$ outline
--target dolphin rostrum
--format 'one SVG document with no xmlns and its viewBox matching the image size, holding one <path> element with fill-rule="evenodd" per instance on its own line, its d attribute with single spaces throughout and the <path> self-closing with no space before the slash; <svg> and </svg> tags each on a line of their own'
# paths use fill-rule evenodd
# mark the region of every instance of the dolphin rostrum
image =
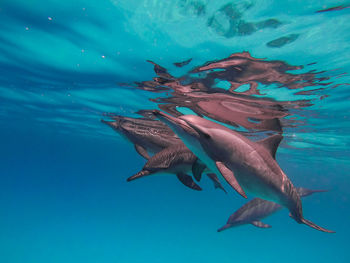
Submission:
<svg viewBox="0 0 350 263">
<path fill-rule="evenodd" d="M 255 198 L 250 201 L 241 207 L 230 216 L 226 224 L 217 231 L 220 232 L 229 228 L 247 224 L 251 224 L 257 227 L 264 228 L 270 228 L 271 226 L 262 222 L 260 220 L 269 216 L 283 208 L 281 205 L 276 203 L 259 198 Z M 325 192 L 325 190 L 313 190 L 305 188 L 299 187 L 298 186 L 297 190 L 301 198 L 302 197 L 308 196 L 314 193 L 321 192 Z"/>
<path fill-rule="evenodd" d="M 131 181 L 142 177 L 159 173 L 176 174 L 177 178 L 186 186 L 192 189 L 197 190 L 202 190 L 200 186 L 195 183 L 191 176 L 186 173 L 190 172 L 193 168 L 195 162 L 197 162 L 197 158 L 186 146 L 181 144 L 182 145 L 171 146 L 157 153 L 148 159 L 147 163 L 144 166 L 141 171 L 132 176 L 127 179 L 127 181 Z M 208 174 L 208 176 L 213 182 L 215 188 L 219 188 L 226 192 L 215 174 Z"/>
<path fill-rule="evenodd" d="M 246 191 L 251 193 L 263 199 L 275 202 L 288 208 L 291 217 L 300 224 L 305 224 L 320 231 L 329 232 L 333 232 L 317 225 L 303 217 L 302 205 L 299 194 L 288 177 L 282 170 L 277 163 L 275 159 L 276 150 L 283 137 L 280 135 L 275 135 L 258 142 L 253 142 L 240 134 L 224 126 L 209 120 L 193 115 L 186 115 L 176 118 L 155 109 L 154 113 L 159 119 L 170 127 L 182 140 L 187 147 L 213 172 L 218 175 L 222 175 L 229 184 L 241 195 L 246 198 Z"/>
<path fill-rule="evenodd" d="M 115 121 L 108 121 L 102 120 L 100 121 L 108 125 L 132 143 L 133 143 L 135 148 L 138 153 L 146 159 L 149 159 L 149 154 L 153 154 L 160 151 L 169 146 L 174 145 L 183 144 L 179 138 L 174 134 L 174 132 L 161 122 L 155 120 L 144 118 L 134 118 L 115 115 L 110 117 Z"/>
</svg>

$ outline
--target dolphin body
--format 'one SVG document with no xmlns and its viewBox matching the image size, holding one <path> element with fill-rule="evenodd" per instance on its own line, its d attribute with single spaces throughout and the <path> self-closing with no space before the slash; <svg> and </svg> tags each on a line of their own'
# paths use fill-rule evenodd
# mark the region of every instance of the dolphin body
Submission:
<svg viewBox="0 0 350 263">
<path fill-rule="evenodd" d="M 198 158 L 184 145 L 180 144 L 181 145 L 170 146 L 152 156 L 147 162 L 144 166 L 141 171 L 132 176 L 127 179 L 128 182 L 143 177 L 155 174 L 161 173 L 172 174 L 176 174 L 177 178 L 185 185 L 190 188 L 196 190 L 202 190 L 200 186 L 195 183 L 190 175 L 186 173 L 193 171 L 193 167 L 196 163 Z M 219 188 L 226 192 L 215 174 L 207 174 L 209 178 L 213 181 L 215 188 Z"/>
<path fill-rule="evenodd" d="M 265 218 L 282 209 L 283 207 L 279 204 L 259 198 L 254 198 L 254 199 L 245 204 L 230 216 L 226 224 L 217 231 L 219 232 L 234 227 L 247 224 L 251 224 L 257 227 L 264 228 L 270 228 L 271 226 L 262 222 L 261 223 L 261 219 Z M 305 188 L 299 187 L 298 186 L 297 190 L 301 198 L 302 197 L 308 196 L 314 193 L 325 192 L 325 190 L 313 190 Z"/>
<path fill-rule="evenodd" d="M 112 128 L 124 137 L 134 145 L 136 151 L 143 157 L 148 160 L 143 170 L 141 171 L 132 179 L 129 178 L 128 181 L 152 174 L 162 172 L 176 174 L 179 180 L 186 186 L 195 190 L 202 190 L 200 186 L 193 181 L 192 177 L 186 174 L 190 166 L 195 177 L 199 182 L 202 172 L 207 168 L 203 164 L 199 162 L 197 157 L 191 152 L 168 126 L 157 120 L 146 118 L 134 118 L 115 115 L 110 117 L 115 121 L 109 121 L 101 120 L 101 122 L 106 124 Z M 219 188 L 226 192 L 215 174 L 208 174 L 208 176 L 213 182 L 215 188 Z M 182 159 L 185 164 L 180 164 Z M 151 158 L 150 154 L 155 154 Z M 148 170 L 147 174 L 144 170 Z M 184 172 L 180 170 L 184 168 Z M 164 149 L 169 148 L 168 151 Z"/>
<path fill-rule="evenodd" d="M 213 172 L 217 175 L 222 175 L 229 184 L 241 195 L 246 198 L 246 191 L 251 193 L 260 198 L 275 202 L 287 208 L 290 212 L 290 216 L 300 224 L 305 224 L 320 231 L 327 232 L 333 232 L 317 225 L 303 217 L 302 205 L 299 194 L 290 180 L 278 165 L 275 159 L 275 154 L 278 146 L 283 137 L 280 135 L 275 135 L 258 142 L 254 142 L 234 131 L 222 125 L 194 115 L 186 115 L 176 118 L 155 109 L 154 114 L 160 120 L 169 126 L 182 140 L 187 147 Z"/>
</svg>

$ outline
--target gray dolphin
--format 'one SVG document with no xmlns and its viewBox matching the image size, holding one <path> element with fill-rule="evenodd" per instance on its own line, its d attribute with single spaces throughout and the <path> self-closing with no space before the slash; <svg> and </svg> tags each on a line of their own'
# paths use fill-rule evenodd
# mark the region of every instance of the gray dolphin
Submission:
<svg viewBox="0 0 350 263">
<path fill-rule="evenodd" d="M 147 159 L 150 158 L 149 154 L 153 154 L 158 152 L 163 149 L 172 145 L 176 145 L 183 144 L 180 139 L 176 136 L 174 132 L 161 122 L 155 120 L 144 118 L 133 118 L 115 115 L 110 117 L 115 121 L 108 121 L 102 120 L 100 121 L 108 125 L 132 143 L 133 143 L 136 150 L 140 155 Z"/>
<path fill-rule="evenodd" d="M 302 204 L 298 192 L 290 180 L 277 163 L 275 159 L 275 154 L 278 146 L 283 137 L 280 135 L 275 135 L 258 142 L 254 142 L 234 131 L 224 126 L 219 124 L 194 115 L 186 115 L 176 118 L 155 109 L 154 113 L 159 119 L 170 127 L 182 140 L 187 147 L 213 172 L 218 175 L 222 175 L 229 184 L 241 195 L 246 198 L 245 190 L 260 198 L 275 202 L 288 208 L 291 217 L 299 223 L 305 224 L 311 227 L 324 232 L 333 232 L 317 225 L 303 217 Z"/>
<path fill-rule="evenodd" d="M 159 173 L 172 174 L 176 174 L 177 178 L 185 185 L 190 188 L 196 190 L 202 190 L 200 186 L 195 183 L 190 175 L 186 174 L 193 170 L 193 166 L 197 161 L 197 157 L 184 145 L 174 145 L 176 146 L 171 146 L 157 153 L 148 159 L 147 163 L 144 166 L 141 171 L 132 176 L 127 179 L 127 181 L 131 181 L 146 176 L 153 175 Z M 215 188 L 219 188 L 226 192 L 215 174 L 208 174 L 208 176 L 213 182 Z"/>
<path fill-rule="evenodd" d="M 230 216 L 226 224 L 217 231 L 220 232 L 229 228 L 247 224 L 251 224 L 257 227 L 264 228 L 270 228 L 271 226 L 262 222 L 260 220 L 269 216 L 283 208 L 281 205 L 276 203 L 259 198 L 255 198 L 250 201 L 241 207 Z M 322 192 L 326 192 L 326 190 L 313 190 L 305 188 L 299 187 L 298 186 L 297 190 L 300 196 L 303 197 L 308 196 L 314 193 Z"/>
</svg>

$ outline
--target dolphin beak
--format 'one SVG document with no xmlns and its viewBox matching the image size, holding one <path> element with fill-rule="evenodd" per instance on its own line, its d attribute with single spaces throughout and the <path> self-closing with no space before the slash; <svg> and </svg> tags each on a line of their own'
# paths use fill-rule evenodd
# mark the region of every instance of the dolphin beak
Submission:
<svg viewBox="0 0 350 263">
<path fill-rule="evenodd" d="M 106 121 L 102 119 L 101 118 L 101 122 L 111 127 L 111 128 L 115 128 L 114 129 L 118 127 L 118 126 L 115 121 Z"/>
<path fill-rule="evenodd" d="M 153 110 L 153 115 L 154 115 L 161 121 L 172 128 L 180 129 L 193 136 L 199 137 L 199 133 L 194 129 L 185 121 L 181 119 L 173 117 L 172 116 L 162 112 L 158 110 Z"/>
<path fill-rule="evenodd" d="M 118 116 L 113 116 L 115 117 L 110 117 L 115 121 L 106 121 L 102 119 L 101 118 L 101 122 L 107 125 L 116 130 L 120 129 L 122 128 L 121 124 L 122 122 L 122 118 Z"/>
</svg>

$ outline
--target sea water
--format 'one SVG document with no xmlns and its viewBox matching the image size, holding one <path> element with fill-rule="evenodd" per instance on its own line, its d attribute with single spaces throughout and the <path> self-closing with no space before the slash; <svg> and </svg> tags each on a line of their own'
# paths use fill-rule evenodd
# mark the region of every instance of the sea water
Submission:
<svg viewBox="0 0 350 263">
<path fill-rule="evenodd" d="M 83 262 L 275 262 L 350 262 L 349 249 L 350 189 L 349 134 L 350 9 L 348 1 L 330 0 L 326 1 L 218 0 L 99 0 L 70 1 L 42 0 L 0 0 L 0 263 Z M 126 178 L 138 172 L 146 161 L 134 151 L 133 145 L 100 121 L 108 113 L 136 117 L 137 110 L 158 108 L 160 104 L 149 99 L 170 97 L 166 92 L 153 93 L 134 85 L 158 77 L 148 59 L 163 67 L 175 78 L 191 79 L 191 70 L 210 61 L 220 60 L 245 51 L 258 60 L 282 62 L 300 69 L 283 72 L 296 75 L 310 73 L 315 77 L 311 85 L 304 85 L 299 89 L 291 89 L 280 83 L 258 83 L 261 97 L 287 102 L 306 101 L 307 106 L 290 107 L 283 126 L 284 139 L 277 152 L 277 162 L 295 185 L 329 191 L 302 199 L 305 217 L 324 227 L 334 230 L 335 234 L 323 233 L 292 221 L 286 209 L 262 221 L 273 226 L 269 229 L 261 229 L 248 225 L 230 229 L 220 233 L 216 232 L 234 211 L 246 202 L 221 180 L 229 194 L 214 189 L 206 177 L 199 183 L 204 190 L 200 192 L 186 188 L 171 175 L 158 175 L 126 183 Z M 217 88 L 228 89 L 228 83 L 221 79 L 216 82 Z M 190 60 L 189 64 L 178 68 L 172 63 Z M 178 110 L 190 113 L 189 106 Z M 242 82 L 240 93 L 247 89 Z"/>
</svg>

